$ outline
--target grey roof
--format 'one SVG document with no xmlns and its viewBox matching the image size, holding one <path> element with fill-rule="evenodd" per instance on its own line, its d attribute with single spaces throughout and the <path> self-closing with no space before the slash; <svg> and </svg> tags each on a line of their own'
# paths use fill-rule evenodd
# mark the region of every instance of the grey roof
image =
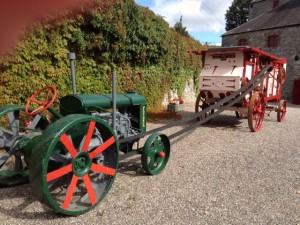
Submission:
<svg viewBox="0 0 300 225">
<path fill-rule="evenodd" d="M 249 3 L 254 3 L 264 1 L 266 0 L 254 0 Z"/>
<path fill-rule="evenodd" d="M 224 36 L 236 34 L 262 30 L 269 29 L 273 29 L 275 28 L 291 26 L 300 25 L 300 0 L 290 0 L 290 1 L 278 7 L 247 22 L 223 34 L 222 36 Z"/>
</svg>

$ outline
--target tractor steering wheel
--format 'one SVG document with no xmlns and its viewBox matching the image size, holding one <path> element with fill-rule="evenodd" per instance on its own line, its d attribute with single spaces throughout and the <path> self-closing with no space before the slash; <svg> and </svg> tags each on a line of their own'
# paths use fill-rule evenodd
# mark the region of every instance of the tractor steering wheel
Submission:
<svg viewBox="0 0 300 225">
<path fill-rule="evenodd" d="M 27 114 L 33 116 L 43 112 L 49 108 L 53 103 L 57 96 L 57 90 L 52 86 L 47 86 L 37 91 L 27 100 L 27 104 L 26 105 L 25 110 Z M 30 107 L 31 105 L 33 109 L 34 107 L 34 110 L 29 109 Z"/>
</svg>

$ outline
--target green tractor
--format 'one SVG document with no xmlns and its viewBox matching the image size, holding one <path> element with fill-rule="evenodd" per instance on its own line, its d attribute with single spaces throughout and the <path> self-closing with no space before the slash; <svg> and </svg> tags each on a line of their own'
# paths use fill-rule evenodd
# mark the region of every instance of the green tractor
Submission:
<svg viewBox="0 0 300 225">
<path fill-rule="evenodd" d="M 55 87 L 49 86 L 34 93 L 28 100 L 25 106 L 15 105 L 0 107 L 0 188 L 20 185 L 29 182 L 37 199 L 59 213 L 67 215 L 80 215 L 94 208 L 105 196 L 111 187 L 117 172 L 119 161 L 119 154 L 124 155 L 131 152 L 141 153 L 142 165 L 146 173 L 152 175 L 157 174 L 163 170 L 168 160 L 170 152 L 170 143 L 168 137 L 163 134 L 157 133 L 150 135 L 142 148 L 133 149 L 134 144 L 146 133 L 146 101 L 144 97 L 133 91 L 123 94 L 98 94 L 71 94 L 63 97 L 56 103 L 57 93 Z"/>
</svg>

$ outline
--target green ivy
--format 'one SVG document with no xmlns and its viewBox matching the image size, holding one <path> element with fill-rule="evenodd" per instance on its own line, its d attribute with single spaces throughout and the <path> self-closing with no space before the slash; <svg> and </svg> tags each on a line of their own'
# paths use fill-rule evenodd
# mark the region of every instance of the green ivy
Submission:
<svg viewBox="0 0 300 225">
<path fill-rule="evenodd" d="M 75 64 L 76 68 L 77 92 L 82 93 L 111 93 L 111 78 L 112 68 L 116 69 L 118 76 L 118 92 L 125 92 L 129 90 L 136 90 L 147 98 L 150 108 L 158 108 L 166 91 L 175 88 L 182 94 L 186 81 L 191 78 L 197 79 L 201 65 L 199 57 L 186 53 L 190 49 L 202 49 L 200 43 L 191 38 L 182 36 L 173 29 L 169 27 L 168 23 L 148 9 L 139 6 L 132 0 L 116 1 L 95 1 L 95 4 L 76 14 L 68 13 L 38 23 L 33 26 L 11 55 L 0 58 L 0 106 L 10 104 L 24 104 L 26 100 L 34 91 L 47 85 L 55 85 L 61 97 L 72 92 L 69 63 L 67 56 L 67 52 L 75 52 L 77 56 Z"/>
</svg>

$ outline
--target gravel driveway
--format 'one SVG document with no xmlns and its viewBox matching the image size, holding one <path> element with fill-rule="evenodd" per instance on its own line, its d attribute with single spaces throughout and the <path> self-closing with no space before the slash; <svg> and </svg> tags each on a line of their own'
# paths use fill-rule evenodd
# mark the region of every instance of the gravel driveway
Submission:
<svg viewBox="0 0 300 225">
<path fill-rule="evenodd" d="M 251 133 L 246 120 L 236 118 L 233 112 L 225 112 L 207 125 L 200 127 L 177 139 L 171 147 L 171 155 L 167 168 L 158 176 L 146 176 L 141 168 L 140 156 L 134 156 L 127 160 L 120 163 L 120 168 L 115 182 L 111 190 L 102 202 L 93 211 L 78 217 L 63 217 L 55 214 L 50 210 L 34 200 L 29 185 L 5 189 L 0 189 L 0 224 L 128 224 L 217 224 L 264 224 L 296 225 L 300 224 L 300 106 L 289 104 L 286 119 L 283 123 L 278 123 L 274 112 L 265 119 L 262 130 L 257 133 Z M 148 129 L 161 126 L 166 123 L 148 124 Z M 186 106 L 185 117 L 191 113 L 193 106 Z M 171 134 L 183 127 L 175 127 L 165 133 Z"/>
</svg>

